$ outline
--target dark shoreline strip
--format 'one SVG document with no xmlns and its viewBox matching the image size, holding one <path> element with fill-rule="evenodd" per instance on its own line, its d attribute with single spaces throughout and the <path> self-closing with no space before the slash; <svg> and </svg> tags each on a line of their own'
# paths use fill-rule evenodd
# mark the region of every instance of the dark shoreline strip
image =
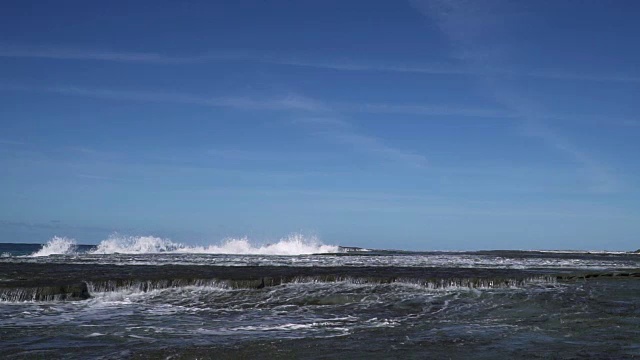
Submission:
<svg viewBox="0 0 640 360">
<path fill-rule="evenodd" d="M 533 282 L 553 283 L 557 281 L 571 281 L 603 277 L 640 278 L 640 270 L 623 272 L 617 271 L 588 272 L 580 271 L 564 271 L 503 269 L 391 267 L 323 267 L 245 266 L 240 267 L 181 265 L 113 265 L 77 264 L 0 263 L 0 301 L 36 301 L 81 300 L 90 298 L 92 292 L 107 292 L 128 289 L 144 292 L 159 289 L 188 286 L 219 286 L 232 289 L 237 288 L 256 289 L 264 283 L 265 287 L 298 282 L 328 282 L 349 281 L 361 284 L 410 283 L 430 289 L 439 289 L 451 287 L 470 288 L 503 288 L 516 287 Z"/>
<path fill-rule="evenodd" d="M 560 281 L 583 280 L 601 278 L 640 278 L 640 270 L 635 270 L 633 271 L 624 271 L 602 272 L 595 272 L 575 274 L 559 275 L 557 276 L 557 280 Z"/>
</svg>

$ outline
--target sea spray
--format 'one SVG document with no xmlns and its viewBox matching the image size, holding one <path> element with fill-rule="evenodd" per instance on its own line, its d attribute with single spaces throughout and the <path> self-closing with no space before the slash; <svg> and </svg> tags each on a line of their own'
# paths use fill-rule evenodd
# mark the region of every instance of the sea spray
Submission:
<svg viewBox="0 0 640 360">
<path fill-rule="evenodd" d="M 263 245 L 255 244 L 246 237 L 238 238 L 228 238 L 218 244 L 206 245 L 187 245 L 173 241 L 169 239 L 152 236 L 124 236 L 116 233 L 111 235 L 106 239 L 102 241 L 93 249 L 86 252 L 91 255 L 124 254 L 155 254 L 162 253 L 185 254 L 212 254 L 265 255 L 281 255 L 285 256 L 306 255 L 322 253 L 334 253 L 342 251 L 338 246 L 324 244 L 317 238 L 295 233 L 283 238 L 276 242 Z M 62 237 L 54 237 L 39 250 L 30 256 L 38 257 L 59 254 L 68 255 L 77 253 L 77 245 L 75 240 Z"/>
<path fill-rule="evenodd" d="M 54 236 L 50 241 L 44 244 L 42 248 L 29 256 L 35 257 L 50 256 L 48 255 L 60 254 L 65 255 L 72 254 L 77 250 L 77 245 L 75 240 L 70 238 Z"/>
<path fill-rule="evenodd" d="M 216 254 L 232 254 L 255 255 L 305 255 L 321 253 L 334 253 L 339 252 L 339 247 L 332 245 L 324 245 L 315 237 L 307 237 L 301 234 L 292 234 L 274 243 L 263 245 L 254 245 L 246 237 L 237 239 L 233 238 L 226 239 L 221 245 L 212 245 L 205 247 L 193 247 L 180 249 L 179 252 L 187 252 Z"/>
<path fill-rule="evenodd" d="M 107 239 L 102 241 L 91 253 L 96 254 L 111 254 L 115 253 L 138 254 L 150 253 L 173 252 L 186 247 L 183 244 L 175 243 L 170 240 L 151 236 L 122 236 L 117 234 L 113 234 Z"/>
<path fill-rule="evenodd" d="M 309 237 L 299 234 L 293 234 L 281 239 L 275 243 L 263 245 L 255 245 L 247 238 L 228 238 L 219 245 L 197 246 L 191 246 L 165 239 L 151 236 L 121 236 L 116 234 L 101 242 L 92 253 L 97 254 L 106 254 L 119 253 L 132 254 L 155 253 L 184 253 L 217 254 L 267 255 L 302 255 L 320 253 L 333 253 L 339 251 L 339 246 L 324 245 L 315 237 Z"/>
</svg>

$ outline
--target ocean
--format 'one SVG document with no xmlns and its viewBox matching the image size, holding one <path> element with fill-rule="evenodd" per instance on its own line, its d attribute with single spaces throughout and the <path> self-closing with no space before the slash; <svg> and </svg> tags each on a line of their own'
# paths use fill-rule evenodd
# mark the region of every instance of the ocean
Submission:
<svg viewBox="0 0 640 360">
<path fill-rule="evenodd" d="M 97 245 L 79 245 L 67 238 L 54 238 L 47 244 L 0 244 L 0 357 L 4 359 L 319 359 L 335 358 L 372 359 L 477 359 L 516 358 L 549 359 L 640 359 L 640 254 L 617 252 L 523 251 L 419 252 L 366 249 L 326 245 L 296 234 L 272 244 L 257 246 L 242 238 L 211 246 L 188 246 L 153 237 L 112 237 Z"/>
</svg>

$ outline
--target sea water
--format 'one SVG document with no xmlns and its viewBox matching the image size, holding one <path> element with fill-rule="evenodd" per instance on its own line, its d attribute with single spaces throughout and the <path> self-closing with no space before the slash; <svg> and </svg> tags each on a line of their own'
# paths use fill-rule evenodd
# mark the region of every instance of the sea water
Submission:
<svg viewBox="0 0 640 360">
<path fill-rule="evenodd" d="M 245 238 L 208 246 L 188 246 L 153 237 L 112 237 L 95 246 L 77 245 L 72 239 L 54 238 L 46 245 L 0 244 L 0 352 L 3 358 L 213 358 L 604 358 L 640 358 L 640 255 L 627 253 L 511 251 L 460 252 L 407 252 L 346 248 L 322 244 L 316 239 L 293 235 L 270 245 L 255 245 Z M 81 283 L 86 292 L 68 296 L 42 294 L 67 283 Z"/>
</svg>

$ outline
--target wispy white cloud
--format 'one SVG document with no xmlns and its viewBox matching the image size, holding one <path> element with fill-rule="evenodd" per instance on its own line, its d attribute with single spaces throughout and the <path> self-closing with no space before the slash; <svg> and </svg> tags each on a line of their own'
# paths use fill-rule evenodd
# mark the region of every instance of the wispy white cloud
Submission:
<svg viewBox="0 0 640 360">
<path fill-rule="evenodd" d="M 522 134 L 529 137 L 539 139 L 549 147 L 558 151 L 574 162 L 586 175 L 589 179 L 591 183 L 589 190 L 595 192 L 614 192 L 621 188 L 620 182 L 606 166 L 595 159 L 593 155 L 576 145 L 568 138 L 555 131 L 542 120 L 549 117 L 544 112 L 541 105 L 524 97 L 520 96 L 517 91 L 506 87 L 498 83 L 493 83 L 494 87 L 493 91 L 501 102 L 519 112 L 522 123 Z"/>
<path fill-rule="evenodd" d="M 388 161 L 402 164 L 416 168 L 423 168 L 428 164 L 427 157 L 409 150 L 399 148 L 391 145 L 379 137 L 363 133 L 357 128 L 342 118 L 340 114 L 334 112 L 322 118 L 315 118 L 294 120 L 294 123 L 310 126 L 315 134 L 327 138 L 333 142 L 348 146 L 355 151 L 373 155 L 378 158 Z"/>
<path fill-rule="evenodd" d="M 105 176 L 90 174 L 77 174 L 78 177 L 86 179 L 94 180 L 98 180 L 111 181 L 115 180 L 114 178 Z"/>
<path fill-rule="evenodd" d="M 628 117 L 620 117 L 596 114 L 556 114 L 547 113 L 543 114 L 539 114 L 540 118 L 551 122 L 555 121 L 559 121 L 567 123 L 594 124 L 610 126 L 616 126 L 632 128 L 636 127 L 640 127 L 640 120 Z"/>
<path fill-rule="evenodd" d="M 620 183 L 617 179 L 606 166 L 598 162 L 591 156 L 568 140 L 552 130 L 540 122 L 529 122 L 525 127 L 524 135 L 540 139 L 552 147 L 567 155 L 576 161 L 588 174 L 591 179 L 592 184 L 589 190 L 596 192 L 600 192 L 605 193 L 617 191 L 620 187 Z"/>
<path fill-rule="evenodd" d="M 281 151 L 273 151 L 257 149 L 251 150 L 235 148 L 218 148 L 205 150 L 204 153 L 207 159 L 240 162 L 257 162 L 270 165 L 302 161 L 315 160 L 322 158 L 321 154 L 310 153 L 302 151 L 293 153 Z"/>
<path fill-rule="evenodd" d="M 396 104 L 374 103 L 365 103 L 363 104 L 338 104 L 337 108 L 345 111 L 352 112 L 390 114 L 403 114 L 433 116 L 455 116 L 479 118 L 500 118 L 509 119 L 517 116 L 511 111 L 507 111 L 502 109 L 480 108 L 475 108 L 460 106 L 454 106 L 411 104 Z"/>
<path fill-rule="evenodd" d="M 60 220 L 51 220 L 47 222 L 29 222 L 6 220 L 0 220 L 0 228 L 6 228 L 10 227 L 17 228 L 42 229 L 52 229 L 57 230 L 62 228 L 71 229 L 81 230 L 100 231 L 113 231 L 112 229 L 99 227 L 89 226 L 83 226 L 71 225 L 67 224 Z"/>
<path fill-rule="evenodd" d="M 308 115 L 295 117 L 294 123 L 314 126 L 317 133 L 321 133 L 337 142 L 351 146 L 355 150 L 365 152 L 387 160 L 396 161 L 420 168 L 426 164 L 426 158 L 420 155 L 388 145 L 380 138 L 359 133 L 345 120 L 341 119 L 336 109 L 343 108 L 351 108 L 356 111 L 358 107 L 343 104 L 333 107 L 315 99 L 295 94 L 270 99 L 235 97 L 206 97 L 181 93 L 96 89 L 73 87 L 60 87 L 34 88 L 18 86 L 0 87 L 12 91 L 42 91 L 66 95 L 130 101 L 181 103 L 215 107 L 228 107 L 237 109 L 262 110 L 302 111 Z M 73 148 L 77 151 L 87 154 L 94 153 L 91 149 Z M 366 112 L 371 112 L 376 110 L 370 109 Z"/>
<path fill-rule="evenodd" d="M 119 90 L 95 88 L 87 88 L 71 86 L 43 87 L 36 87 L 5 85 L 0 85 L 0 90 L 13 91 L 47 92 L 65 95 L 128 101 L 180 103 L 214 107 L 225 107 L 250 110 L 286 110 L 319 111 L 324 110 L 324 106 L 321 102 L 295 94 L 287 94 L 282 96 L 265 98 L 237 97 L 209 97 L 185 93 L 173 92 L 131 90 Z"/>
<path fill-rule="evenodd" d="M 231 50 L 218 50 L 202 54 L 187 56 L 174 56 L 150 52 L 131 52 L 55 46 L 0 45 L 0 57 L 11 58 L 33 58 L 67 60 L 87 60 L 117 62 L 134 63 L 181 64 L 204 63 L 214 61 L 246 61 L 258 63 L 338 70 L 345 71 L 378 71 L 435 74 L 465 74 L 469 71 L 463 68 L 446 65 L 422 64 L 418 65 L 386 64 L 372 62 L 356 61 L 346 59 L 342 60 L 312 60 L 293 55 L 289 56 L 275 55 L 268 53 L 257 53 L 253 51 Z"/>
<path fill-rule="evenodd" d="M 206 97 L 195 95 L 180 93 L 169 93 L 159 92 L 110 90 L 98 89 L 62 88 L 57 88 L 52 91 L 74 95 L 79 95 L 126 100 L 136 100 L 143 101 L 185 103 L 216 107 L 227 107 L 239 109 L 258 110 L 298 110 L 317 111 L 322 110 L 322 104 L 311 99 L 299 95 L 289 94 L 283 96 L 268 98 L 232 97 Z"/>
<path fill-rule="evenodd" d="M 295 94 L 289 94 L 281 97 L 267 98 L 225 97 L 207 97 L 184 93 L 103 89 L 66 86 L 35 88 L 20 86 L 0 86 L 0 90 L 19 91 L 41 91 L 64 95 L 128 101 L 157 102 L 165 102 L 215 107 L 226 107 L 249 110 L 273 110 L 305 112 L 304 116 L 298 114 L 292 122 L 313 127 L 315 132 L 337 143 L 350 146 L 353 150 L 367 153 L 388 161 L 396 161 L 419 169 L 427 164 L 426 158 L 422 155 L 392 146 L 381 138 L 363 133 L 352 126 L 345 118 L 345 114 L 356 113 L 385 113 L 442 116 L 491 117 L 512 117 L 509 113 L 500 110 L 480 109 L 469 109 L 455 107 L 397 104 L 359 104 L 341 103 L 329 104 L 307 97 Z"/>
<path fill-rule="evenodd" d="M 202 62 L 206 61 L 210 58 L 204 56 L 182 57 L 173 57 L 156 53 L 134 52 L 121 52 L 92 49 L 82 49 L 66 47 L 52 46 L 18 46 L 0 45 L 0 57 L 11 58 L 36 58 L 66 60 L 93 60 L 117 62 L 144 63 L 173 64 L 184 64 Z"/>
<path fill-rule="evenodd" d="M 554 207 L 550 208 L 544 204 L 530 204 L 524 205 L 511 202 L 488 202 L 483 200 L 459 199 L 452 204 L 451 197 L 429 194 L 404 193 L 395 189 L 387 191 L 347 191 L 311 190 L 303 188 L 219 187 L 211 189 L 186 189 L 177 191 L 182 196 L 215 197 L 224 196 L 271 197 L 283 200 L 293 198 L 298 202 L 302 199 L 311 199 L 316 206 L 326 206 L 332 210 L 338 208 L 342 210 L 389 213 L 409 212 L 426 216 L 445 217 L 476 216 L 499 217 L 573 218 L 616 219 L 637 220 L 639 216 L 630 213 L 623 208 L 596 206 L 592 204 L 578 201 L 562 201 L 554 203 Z"/>
<path fill-rule="evenodd" d="M 308 116 L 300 117 L 293 121 L 301 123 L 321 123 L 344 127 L 347 123 L 334 114 L 360 113 L 373 114 L 400 114 L 443 117 L 454 116 L 474 118 L 497 118 L 512 119 L 517 116 L 514 112 L 498 108 L 476 108 L 457 105 L 400 104 L 384 103 L 366 103 L 324 102 L 319 100 L 293 93 L 275 97 L 210 97 L 186 93 L 174 92 L 89 88 L 70 86 L 44 87 L 35 87 L 8 85 L 0 85 L 0 90 L 11 91 L 25 91 L 54 93 L 64 95 L 127 101 L 179 103 L 213 107 L 225 107 L 250 110 L 296 110 L 309 112 Z"/>
<path fill-rule="evenodd" d="M 398 161 L 416 167 L 423 167 L 428 162 L 424 156 L 405 150 L 398 149 L 389 145 L 381 139 L 361 133 L 352 127 L 349 122 L 343 119 L 343 114 L 356 113 L 407 114 L 441 117 L 446 116 L 460 116 L 474 118 L 528 119 L 532 113 L 532 107 L 526 110 L 521 99 L 516 101 L 514 94 L 497 94 L 498 98 L 509 110 L 497 109 L 407 104 L 383 104 L 327 103 L 296 94 L 289 94 L 280 97 L 262 98 L 234 97 L 209 97 L 183 93 L 129 90 L 118 90 L 69 86 L 35 88 L 29 87 L 4 85 L 0 89 L 12 91 L 42 91 L 64 95 L 130 101 L 179 103 L 215 107 L 226 107 L 238 109 L 252 110 L 303 111 L 308 115 L 295 117 L 294 123 L 311 126 L 324 129 L 316 132 L 339 143 L 351 146 L 355 150 L 364 151 L 384 159 Z M 569 144 L 560 144 L 558 138 L 551 135 L 551 130 L 540 133 L 531 132 L 530 136 L 546 137 L 545 142 L 573 157 L 577 161 L 583 164 L 602 180 L 612 178 L 604 175 L 604 168 L 591 161 L 587 161 L 588 156 L 581 154 Z M 538 115 L 537 118 L 548 118 L 550 115 Z M 612 188 L 604 185 L 600 188 Z M 0 143 L 10 143 L 1 140 Z"/>
<path fill-rule="evenodd" d="M 466 59 L 471 69 L 487 69 L 508 65 L 506 60 L 509 49 L 494 39 L 499 39 L 501 35 L 508 31 L 503 20 L 507 6 L 502 0 L 490 0 L 481 2 L 461 0 L 414 0 L 410 3 L 422 13 L 433 20 L 450 40 L 456 50 L 458 56 Z M 552 130 L 541 120 L 549 117 L 544 111 L 542 105 L 521 94 L 518 90 L 504 84 L 498 76 L 483 76 L 483 80 L 498 102 L 502 104 L 520 119 L 522 120 L 526 130 L 524 134 L 530 137 L 538 138 L 570 159 L 587 173 L 593 186 L 591 190 L 601 192 L 611 192 L 619 189 L 619 182 L 607 168 L 594 159 L 594 157 L 578 147 L 565 137 Z M 553 76 L 570 78 L 570 75 L 560 73 Z M 552 74 L 539 73 L 535 75 L 547 76 Z M 608 79 L 616 82 L 616 77 Z"/>
<path fill-rule="evenodd" d="M 370 62 L 359 60 L 327 60 L 323 61 L 315 60 L 302 59 L 294 57 L 287 58 L 283 57 L 262 57 L 260 62 L 282 65 L 333 70 L 359 72 L 389 72 L 440 75 L 465 75 L 470 74 L 469 70 L 459 67 L 448 65 L 426 64 L 409 65 L 407 64 L 390 64 Z"/>
<path fill-rule="evenodd" d="M 460 75 L 517 76 L 556 80 L 634 83 L 640 82 L 640 76 L 625 74 L 584 74 L 565 69 L 535 69 L 531 70 L 513 69 L 503 66 L 486 66 L 479 68 L 471 68 L 456 64 L 419 63 L 413 64 L 392 63 L 358 59 L 322 59 L 292 55 L 279 55 L 240 50 L 220 50 L 188 56 L 174 56 L 151 52 L 133 52 L 53 46 L 0 45 L 0 57 L 9 58 L 34 58 L 60 60 L 79 60 L 150 64 L 193 64 L 226 61 L 237 61 L 352 72 L 383 72 L 432 75 Z M 487 17 L 491 10 L 478 12 L 478 6 L 456 5 L 448 1 L 411 1 L 415 6 L 430 14 L 437 13 L 447 15 L 447 22 L 440 24 L 448 34 L 458 40 L 479 36 L 470 30 L 473 26 L 478 27 L 479 23 L 472 19 L 483 18 L 483 26 L 498 23 L 498 17 L 492 17 L 490 22 Z M 457 52 L 456 57 L 463 60 L 494 56 L 499 50 L 495 48 L 490 51 L 467 48 Z M 468 12 L 463 16 L 458 16 L 460 11 Z M 466 22 L 463 27 L 457 25 Z M 469 9 L 475 9 L 474 13 Z"/>
<path fill-rule="evenodd" d="M 40 87 L 24 86 L 12 84 L 0 84 L 0 91 L 48 92 L 63 95 L 127 101 L 189 104 L 213 107 L 224 107 L 249 110 L 298 110 L 308 112 L 306 116 L 296 118 L 293 122 L 300 124 L 321 124 L 346 127 L 350 124 L 333 115 L 334 113 L 349 114 L 399 114 L 429 117 L 436 120 L 448 119 L 452 117 L 474 119 L 502 119 L 511 121 L 521 119 L 522 114 L 507 106 L 497 107 L 472 107 L 456 105 L 450 105 L 399 103 L 365 103 L 327 102 L 292 93 L 279 96 L 261 97 L 211 97 L 187 93 L 155 91 L 92 88 L 72 86 Z M 538 118 L 553 121 L 615 124 L 627 127 L 640 127 L 640 121 L 632 118 L 615 118 L 590 114 L 564 114 L 540 113 Z M 0 144 L 9 144 L 18 145 L 24 143 L 8 140 L 0 140 Z"/>
<path fill-rule="evenodd" d="M 351 124 L 343 120 L 328 116 L 321 116 L 317 117 L 298 117 L 292 120 L 293 124 L 312 125 L 325 126 L 329 126 L 343 128 L 350 128 Z"/>
<path fill-rule="evenodd" d="M 640 76 L 636 76 L 625 74 L 588 74 L 571 72 L 566 70 L 561 71 L 559 70 L 546 70 L 543 69 L 539 70 L 532 70 L 519 72 L 526 76 L 548 79 L 567 80 L 602 82 L 634 83 L 640 83 Z M 517 76 L 518 72 L 515 73 Z"/>
<path fill-rule="evenodd" d="M 350 72 L 379 72 L 415 74 L 436 75 L 490 76 L 525 77 L 552 80 L 571 80 L 580 81 L 603 82 L 636 83 L 640 82 L 640 76 L 625 74 L 607 73 L 603 74 L 599 73 L 593 74 L 580 73 L 565 69 L 519 69 L 502 66 L 498 67 L 486 65 L 482 67 L 472 68 L 467 67 L 462 64 L 431 64 L 427 63 L 409 64 L 396 64 L 355 59 L 329 60 L 313 60 L 296 57 L 256 56 L 245 53 L 240 57 L 244 60 L 252 60 L 271 64 L 331 70 Z M 467 49 L 457 54 L 456 59 L 465 60 L 472 58 L 492 57 L 503 50 L 496 49 L 480 51 L 476 48 L 474 51 Z M 464 36 L 464 33 L 456 33 L 455 37 Z"/>
<path fill-rule="evenodd" d="M 18 146 L 22 145 L 26 145 L 26 143 L 21 141 L 10 140 L 4 139 L 0 139 L 0 144 L 7 145 L 14 145 Z"/>
<path fill-rule="evenodd" d="M 93 161 L 100 160 L 110 161 L 111 160 L 116 160 L 124 158 L 124 154 L 114 151 L 106 151 L 88 147 L 80 146 L 69 146 L 64 149 L 76 156 L 80 156 L 89 159 Z"/>
<path fill-rule="evenodd" d="M 413 152 L 390 146 L 383 142 L 382 139 L 372 136 L 351 132 L 342 131 L 338 132 L 330 132 L 329 134 L 337 141 L 348 145 L 358 150 L 376 154 L 385 159 L 404 163 L 417 168 L 425 167 L 428 163 L 427 158 L 424 156 Z"/>
</svg>

